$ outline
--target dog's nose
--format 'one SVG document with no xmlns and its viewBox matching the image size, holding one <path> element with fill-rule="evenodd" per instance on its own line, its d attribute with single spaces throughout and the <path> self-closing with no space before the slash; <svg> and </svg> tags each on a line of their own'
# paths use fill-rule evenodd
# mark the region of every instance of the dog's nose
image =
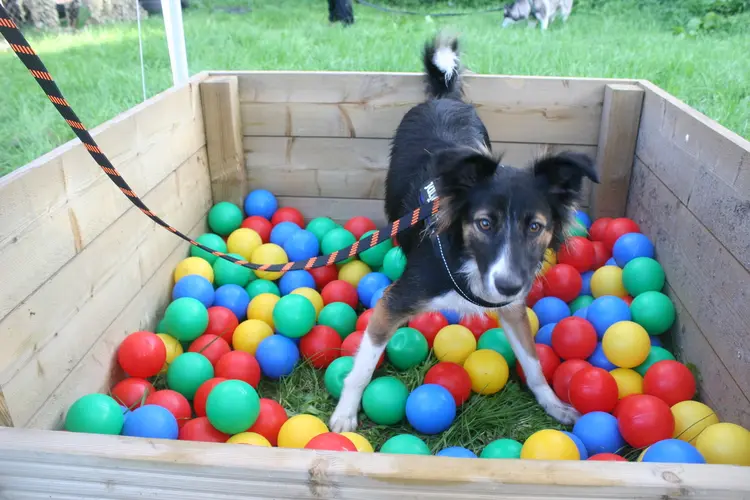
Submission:
<svg viewBox="0 0 750 500">
<path fill-rule="evenodd" d="M 515 296 L 517 294 L 521 291 L 523 284 L 521 280 L 514 276 L 503 276 L 495 279 L 495 286 L 498 292 L 503 295 L 507 297 Z"/>
</svg>

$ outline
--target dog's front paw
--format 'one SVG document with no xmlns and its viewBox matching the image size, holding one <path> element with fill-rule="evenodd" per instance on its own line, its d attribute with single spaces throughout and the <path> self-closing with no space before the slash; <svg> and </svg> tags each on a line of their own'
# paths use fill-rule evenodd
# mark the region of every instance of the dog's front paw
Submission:
<svg viewBox="0 0 750 500">
<path fill-rule="evenodd" d="M 347 407 L 342 407 L 339 405 L 334 412 L 329 421 L 329 426 L 332 432 L 340 433 L 343 432 L 352 432 L 356 430 L 357 424 L 357 414 L 356 407 L 352 412 L 352 409 Z"/>
<path fill-rule="evenodd" d="M 543 406 L 546 412 L 552 417 L 561 423 L 567 425 L 572 425 L 577 422 L 581 415 L 575 408 L 570 405 L 566 404 L 558 400 L 555 402 L 549 402 Z"/>
</svg>

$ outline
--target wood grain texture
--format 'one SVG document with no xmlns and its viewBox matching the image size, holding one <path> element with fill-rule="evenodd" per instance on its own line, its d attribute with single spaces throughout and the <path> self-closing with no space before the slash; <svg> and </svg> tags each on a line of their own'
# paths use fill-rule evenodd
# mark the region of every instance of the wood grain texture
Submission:
<svg viewBox="0 0 750 500">
<path fill-rule="evenodd" d="M 2 387 L 0 385 L 0 427 L 14 427 L 13 419 L 10 413 L 10 410 L 5 399 L 4 395 L 2 391 Z"/>
<path fill-rule="evenodd" d="M 628 190 L 635 151 L 644 92 L 642 88 L 636 85 L 624 84 L 606 84 L 596 161 L 597 169 L 600 176 L 600 183 L 593 192 L 590 200 L 592 217 L 622 217 L 626 210 Z"/>
</svg>

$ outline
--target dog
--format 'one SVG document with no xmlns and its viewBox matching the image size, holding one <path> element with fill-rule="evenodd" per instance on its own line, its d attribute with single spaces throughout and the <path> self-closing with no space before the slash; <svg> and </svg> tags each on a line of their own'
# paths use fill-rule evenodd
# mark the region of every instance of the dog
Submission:
<svg viewBox="0 0 750 500">
<path fill-rule="evenodd" d="M 340 22 L 345 26 L 351 25 L 355 22 L 352 4 L 352 0 L 328 0 L 329 22 L 332 23 Z"/>
<path fill-rule="evenodd" d="M 540 22 L 542 30 L 546 30 L 555 17 L 559 15 L 563 22 L 567 21 L 572 9 L 573 4 L 573 0 L 515 0 L 512 4 L 506 5 L 504 9 L 504 18 L 502 26 L 506 27 L 523 19 L 531 20 L 532 15 Z"/>
<path fill-rule="evenodd" d="M 390 222 L 439 196 L 439 208 L 434 217 L 399 234 L 399 243 L 407 258 L 407 264 L 402 276 L 391 284 L 377 303 L 354 359 L 353 368 L 345 379 L 341 396 L 329 421 L 331 431 L 342 432 L 355 430 L 362 395 L 391 336 L 413 316 L 425 311 L 454 310 L 466 315 L 497 311 L 506 334 L 525 375 L 527 385 L 546 412 L 561 423 L 573 424 L 580 414 L 557 397 L 544 377 L 536 351 L 526 310 L 525 299 L 541 266 L 546 247 L 558 248 L 580 202 L 583 177 L 599 183 L 592 159 L 580 153 L 568 152 L 538 158 L 528 169 L 502 165 L 492 152 L 488 132 L 472 105 L 464 102 L 457 39 L 444 39 L 439 36 L 424 46 L 423 60 L 426 82 L 426 100 L 407 111 L 391 140 L 390 161 L 385 183 L 385 212 Z"/>
</svg>

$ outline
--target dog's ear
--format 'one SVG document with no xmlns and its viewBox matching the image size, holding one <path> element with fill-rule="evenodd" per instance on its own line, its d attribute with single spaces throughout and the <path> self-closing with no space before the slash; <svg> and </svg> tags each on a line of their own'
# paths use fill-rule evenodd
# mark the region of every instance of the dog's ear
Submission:
<svg viewBox="0 0 750 500">
<path fill-rule="evenodd" d="M 544 191 L 554 208 L 565 209 L 572 207 L 579 201 L 584 177 L 588 178 L 595 183 L 599 183 L 599 178 L 594 166 L 594 162 L 590 156 L 581 153 L 571 152 L 565 152 L 540 159 L 532 166 L 538 187 Z"/>
</svg>

